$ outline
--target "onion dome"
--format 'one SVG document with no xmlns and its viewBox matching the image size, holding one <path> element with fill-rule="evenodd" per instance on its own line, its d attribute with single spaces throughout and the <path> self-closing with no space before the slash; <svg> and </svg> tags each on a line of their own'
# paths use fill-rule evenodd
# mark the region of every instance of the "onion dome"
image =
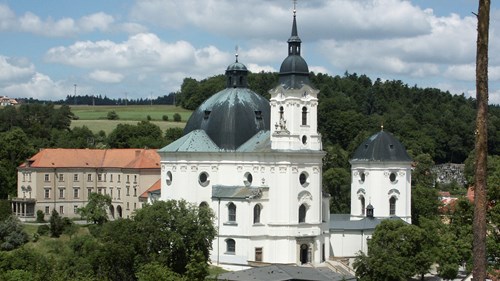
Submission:
<svg viewBox="0 0 500 281">
<path fill-rule="evenodd" d="M 279 79 L 279 83 L 285 86 L 285 88 L 293 88 L 297 89 L 301 88 L 303 84 L 310 85 L 309 75 L 309 71 L 308 66 L 305 60 L 301 57 L 300 52 L 301 44 L 301 40 L 298 35 L 297 29 L 296 16 L 296 12 L 294 8 L 293 22 L 291 36 L 288 40 L 288 56 L 282 63 L 280 68 Z"/>
<path fill-rule="evenodd" d="M 373 135 L 363 142 L 356 150 L 351 161 L 374 161 L 385 162 L 389 161 L 400 162 L 410 162 L 412 161 L 410 157 L 402 144 L 391 134 L 381 130 L 381 131 Z"/>
<path fill-rule="evenodd" d="M 186 125 L 184 132 L 185 135 L 194 130 L 200 129 L 205 131 L 210 138 L 220 149 L 229 150 L 235 150 L 241 145 L 251 138 L 260 131 L 270 129 L 270 106 L 268 100 L 247 88 L 247 79 L 248 71 L 245 65 L 239 63 L 236 55 L 236 62 L 228 66 L 226 73 L 227 82 L 225 89 L 213 95 L 199 106 L 192 114 Z"/>
</svg>

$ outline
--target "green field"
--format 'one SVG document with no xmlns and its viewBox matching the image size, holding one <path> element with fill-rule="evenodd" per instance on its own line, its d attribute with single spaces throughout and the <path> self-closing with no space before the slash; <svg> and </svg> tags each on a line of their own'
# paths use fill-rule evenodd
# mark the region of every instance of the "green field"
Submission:
<svg viewBox="0 0 500 281">
<path fill-rule="evenodd" d="M 192 112 L 188 110 L 170 105 L 135 105 L 131 106 L 71 106 L 71 110 L 78 118 L 78 120 L 73 120 L 70 128 L 86 126 L 95 133 L 96 133 L 102 130 L 108 134 L 119 124 L 129 124 L 136 125 L 138 122 L 147 120 L 148 114 L 151 118 L 151 122 L 159 126 L 164 131 L 169 128 L 174 127 L 184 128 L 186 122 L 189 118 Z M 107 120 L 106 118 L 109 111 L 114 111 L 118 114 L 119 118 L 118 120 Z M 173 116 L 176 112 L 181 115 L 181 122 L 173 122 Z M 169 121 L 163 121 L 163 115 L 167 115 Z"/>
</svg>

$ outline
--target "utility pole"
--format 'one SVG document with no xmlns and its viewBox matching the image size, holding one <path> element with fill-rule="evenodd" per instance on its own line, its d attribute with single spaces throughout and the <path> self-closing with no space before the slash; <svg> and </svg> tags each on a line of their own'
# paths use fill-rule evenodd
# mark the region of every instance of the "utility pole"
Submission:
<svg viewBox="0 0 500 281">
<path fill-rule="evenodd" d="M 77 103 L 76 92 L 77 84 L 74 84 L 74 105 L 78 104 Z"/>
</svg>

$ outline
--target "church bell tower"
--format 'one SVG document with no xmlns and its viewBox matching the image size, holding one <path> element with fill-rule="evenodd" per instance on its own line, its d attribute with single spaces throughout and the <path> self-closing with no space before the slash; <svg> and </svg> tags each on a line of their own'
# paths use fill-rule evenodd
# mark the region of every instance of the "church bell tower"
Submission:
<svg viewBox="0 0 500 281">
<path fill-rule="evenodd" d="M 317 124 L 318 90 L 312 87 L 309 78 L 309 72 L 307 63 L 301 56 L 301 40 L 298 36 L 296 18 L 296 11 L 294 8 L 293 17 L 293 22 L 291 35 L 288 41 L 288 55 L 281 65 L 279 76 L 279 85 L 270 91 L 271 119 L 271 143 L 272 149 L 283 150 L 322 150 L 321 135 L 317 132 Z"/>
</svg>

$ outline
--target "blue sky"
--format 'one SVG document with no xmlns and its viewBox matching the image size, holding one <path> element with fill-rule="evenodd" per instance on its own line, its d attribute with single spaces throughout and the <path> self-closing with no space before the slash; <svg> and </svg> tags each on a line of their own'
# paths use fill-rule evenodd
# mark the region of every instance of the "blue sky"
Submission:
<svg viewBox="0 0 500 281">
<path fill-rule="evenodd" d="M 61 99 L 74 93 L 76 87 L 77 95 L 98 94 L 116 98 L 149 98 L 177 91 L 185 77 L 200 79 L 223 73 L 226 67 L 234 61 L 235 45 L 239 48 L 239 59 L 252 71 L 277 71 L 286 54 L 286 41 L 290 34 L 293 4 L 291 0 L 205 0 L 140 0 L 90 0 L 0 1 L 0 95 L 46 99 Z M 368 75 L 373 80 L 379 78 L 386 80 L 398 79 L 411 86 L 433 87 L 456 94 L 475 96 L 475 68 L 476 26 L 477 0 L 298 0 L 297 15 L 299 35 L 303 41 L 302 54 L 308 63 L 311 71 L 339 75 L 349 72 Z M 490 103 L 500 104 L 500 4 L 492 0 L 490 28 Z"/>
</svg>

